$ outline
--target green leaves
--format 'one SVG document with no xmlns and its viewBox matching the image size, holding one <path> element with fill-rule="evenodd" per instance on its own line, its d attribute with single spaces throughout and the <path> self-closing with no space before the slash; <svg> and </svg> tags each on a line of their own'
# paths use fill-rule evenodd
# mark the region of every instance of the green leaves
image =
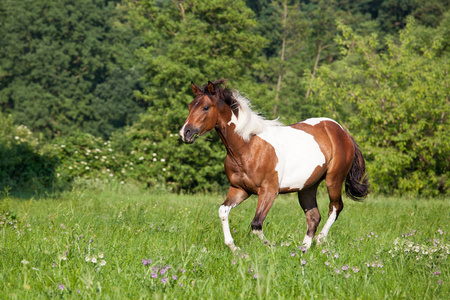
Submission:
<svg viewBox="0 0 450 300">
<path fill-rule="evenodd" d="M 133 90 L 140 90 L 138 79 L 141 75 L 140 69 L 133 66 L 137 63 L 132 51 L 139 43 L 139 38 L 127 23 L 126 11 L 120 10 L 111 2 L 100 4 L 91 0 L 73 1 L 8 1 L 2 4 L 5 13 L 1 17 L 0 42 L 2 46 L 0 52 L 0 110 L 12 113 L 16 123 L 26 125 L 35 132 L 44 132 L 47 136 L 64 135 L 81 128 L 96 135 L 109 136 L 114 129 L 129 124 L 138 113 L 143 111 L 142 106 L 133 96 Z M 114 90 L 115 97 L 105 93 L 105 89 Z M 126 80 L 117 80 L 119 76 Z"/>
<path fill-rule="evenodd" d="M 377 45 L 376 36 L 362 37 L 343 24 L 339 25 L 344 35 L 339 41 L 346 50 L 346 55 L 341 62 L 335 64 L 333 68 L 320 70 L 315 88 L 317 93 L 313 97 L 318 103 L 332 98 L 334 109 L 348 115 L 350 121 L 348 126 L 367 154 L 369 173 L 375 190 L 388 193 L 404 193 L 434 195 L 445 192 L 449 175 L 448 161 L 450 145 L 448 135 L 448 122 L 450 86 L 450 78 L 448 74 L 448 53 L 440 51 L 439 47 L 433 49 L 423 37 L 424 31 L 435 40 L 441 40 L 440 35 L 450 15 L 446 15 L 441 26 L 435 29 L 426 28 L 414 23 L 412 19 L 405 30 L 401 32 L 399 43 L 389 38 L 386 44 L 388 51 L 382 54 L 377 53 Z M 346 101 L 352 103 L 351 107 L 345 106 Z M 431 40 L 431 45 L 437 45 Z"/>
</svg>

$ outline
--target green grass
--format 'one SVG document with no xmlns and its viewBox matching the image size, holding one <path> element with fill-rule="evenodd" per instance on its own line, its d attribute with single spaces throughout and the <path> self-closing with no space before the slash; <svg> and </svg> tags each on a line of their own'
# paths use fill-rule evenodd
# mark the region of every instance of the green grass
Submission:
<svg viewBox="0 0 450 300">
<path fill-rule="evenodd" d="M 264 224 L 264 234 L 276 247 L 265 246 L 251 233 L 250 224 L 255 212 L 256 200 L 254 196 L 230 212 L 230 224 L 235 243 L 243 250 L 236 256 L 223 243 L 223 235 L 217 211 L 225 195 L 179 195 L 145 191 L 126 185 L 102 185 L 95 187 L 78 189 L 56 196 L 50 196 L 37 199 L 22 199 L 4 195 L 0 201 L 0 299 L 78 298 L 135 299 L 141 298 L 174 299 L 202 298 L 207 299 L 315 299 L 449 299 L 450 204 L 449 199 L 419 200 L 376 197 L 359 204 L 346 198 L 344 210 L 330 232 L 327 243 L 315 245 L 305 254 L 299 249 L 306 228 L 304 216 L 294 195 L 278 197 Z M 324 194 L 319 201 L 324 226 L 328 202 Z M 143 265 L 142 259 L 151 259 L 151 264 Z M 156 278 L 152 277 L 153 268 L 158 269 Z M 170 267 L 161 276 L 161 268 Z M 164 276 L 168 282 L 161 283 Z"/>
</svg>

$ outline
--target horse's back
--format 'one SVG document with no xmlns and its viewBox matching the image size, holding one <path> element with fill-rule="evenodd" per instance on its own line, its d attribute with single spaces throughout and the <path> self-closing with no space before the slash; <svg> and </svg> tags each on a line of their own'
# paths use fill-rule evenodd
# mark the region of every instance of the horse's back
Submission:
<svg viewBox="0 0 450 300">
<path fill-rule="evenodd" d="M 327 170 L 331 158 L 333 154 L 332 139 L 329 134 L 348 136 L 339 124 L 333 120 L 326 118 L 313 118 L 288 126 L 274 126 L 257 135 L 259 137 L 268 143 L 274 148 L 278 161 L 275 169 L 278 174 L 280 192 L 287 192 L 296 191 L 312 185 L 321 179 Z"/>
</svg>

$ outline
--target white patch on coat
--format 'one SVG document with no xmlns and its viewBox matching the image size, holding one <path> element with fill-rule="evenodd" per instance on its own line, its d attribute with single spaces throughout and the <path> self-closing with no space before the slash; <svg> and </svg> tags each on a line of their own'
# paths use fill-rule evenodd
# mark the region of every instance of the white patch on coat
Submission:
<svg viewBox="0 0 450 300">
<path fill-rule="evenodd" d="M 232 111 L 232 116 L 230 121 L 228 123 L 229 127 L 233 122 L 236 126 L 238 120 L 237 119 L 234 113 Z"/>
<path fill-rule="evenodd" d="M 337 207 L 333 206 L 333 210 L 332 212 L 328 218 L 322 230 L 319 234 L 318 236 L 318 240 L 325 239 L 331 227 L 335 221 L 337 217 L 336 208 Z"/>
<path fill-rule="evenodd" d="M 318 124 L 323 121 L 329 121 L 333 122 L 337 124 L 342 128 L 342 126 L 334 120 L 329 118 L 309 118 L 299 123 L 304 123 L 309 125 L 314 126 Z"/>
<path fill-rule="evenodd" d="M 275 150 L 278 159 L 278 163 L 275 169 L 278 173 L 279 183 L 279 188 L 302 189 L 307 181 L 313 173 L 317 166 L 322 166 L 325 162 L 325 157 L 316 141 L 312 135 L 300 130 L 287 126 L 267 127 L 265 131 L 257 135 L 259 137 L 272 145 Z"/>
<path fill-rule="evenodd" d="M 250 101 L 235 90 L 232 95 L 237 102 L 238 110 L 238 116 L 237 119 L 233 112 L 231 119 L 228 124 L 234 123 L 236 126 L 234 131 L 240 136 L 247 142 L 249 141 L 252 136 L 263 132 L 266 128 L 276 126 L 281 126 L 282 124 L 277 120 L 268 120 L 251 110 Z"/>
</svg>

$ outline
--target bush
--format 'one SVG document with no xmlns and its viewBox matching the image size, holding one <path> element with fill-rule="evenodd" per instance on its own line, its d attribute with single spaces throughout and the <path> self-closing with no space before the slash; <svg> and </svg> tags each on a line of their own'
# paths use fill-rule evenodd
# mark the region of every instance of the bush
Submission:
<svg viewBox="0 0 450 300">
<path fill-rule="evenodd" d="M 39 141 L 26 126 L 14 126 L 11 115 L 6 117 L 0 113 L 0 189 L 3 190 L 9 186 L 13 191 L 28 192 L 40 192 L 52 187 L 55 182 L 56 176 L 55 170 L 58 164 L 58 159 L 50 152 L 45 150 Z"/>
</svg>

